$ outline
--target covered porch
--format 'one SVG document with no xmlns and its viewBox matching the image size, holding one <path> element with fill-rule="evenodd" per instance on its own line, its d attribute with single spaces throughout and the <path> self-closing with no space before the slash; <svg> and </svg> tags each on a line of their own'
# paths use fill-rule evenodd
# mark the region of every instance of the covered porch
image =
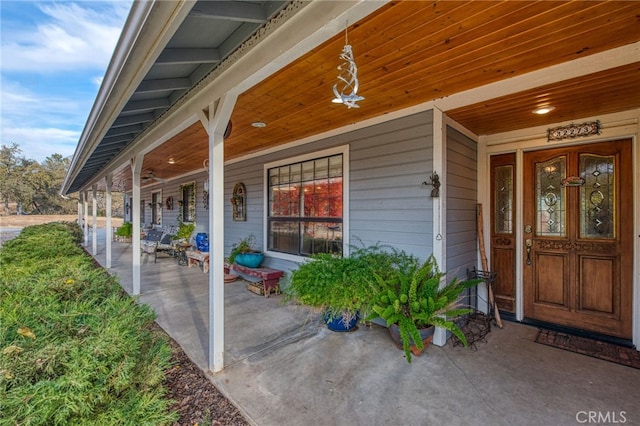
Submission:
<svg viewBox="0 0 640 426">
<path fill-rule="evenodd" d="M 484 342 L 478 342 L 477 350 L 454 346 L 450 343 L 443 347 L 430 346 L 425 353 L 408 364 L 382 327 L 361 325 L 355 333 L 333 333 L 326 328 L 317 314 L 311 314 L 303 307 L 282 304 L 280 296 L 262 297 L 248 291 L 243 280 L 225 285 L 224 300 L 225 324 L 225 370 L 208 376 L 222 393 L 234 403 L 252 424 L 396 424 L 431 424 L 466 425 L 471 424 L 524 425 L 585 423 L 592 414 L 632 424 L 640 420 L 640 402 L 636 396 L 640 381 L 640 370 L 533 343 L 538 329 L 508 321 L 503 329 L 493 328 Z M 201 269 L 179 266 L 175 259 L 161 258 L 157 263 L 143 255 L 141 259 L 142 291 L 140 302 L 151 306 L 157 314 L 157 323 L 178 342 L 192 361 L 207 371 L 206 349 L 208 345 L 208 277 Z M 132 294 L 132 244 L 114 242 L 111 272 L 117 275 L 124 289 Z M 106 259 L 104 229 L 97 232 L 96 259 L 104 266 Z"/>
</svg>

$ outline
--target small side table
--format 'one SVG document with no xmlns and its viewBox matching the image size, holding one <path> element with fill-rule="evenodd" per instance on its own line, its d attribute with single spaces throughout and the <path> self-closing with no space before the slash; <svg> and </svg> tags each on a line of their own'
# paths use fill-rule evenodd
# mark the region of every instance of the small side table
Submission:
<svg viewBox="0 0 640 426">
<path fill-rule="evenodd" d="M 185 266 L 188 264 L 188 259 L 186 253 L 187 250 L 191 247 L 191 243 L 177 243 L 175 246 L 176 255 L 177 257 L 178 265 Z"/>
<path fill-rule="evenodd" d="M 203 272 L 206 273 L 209 271 L 209 252 L 203 252 L 196 250 L 186 250 L 186 256 L 188 259 L 188 265 L 190 269 L 193 266 L 199 266 L 200 262 L 202 262 L 203 268 Z"/>
</svg>

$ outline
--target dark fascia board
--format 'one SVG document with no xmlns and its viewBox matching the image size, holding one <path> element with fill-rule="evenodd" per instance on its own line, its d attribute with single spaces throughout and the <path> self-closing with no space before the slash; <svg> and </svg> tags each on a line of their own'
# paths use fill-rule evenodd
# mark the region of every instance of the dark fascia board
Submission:
<svg viewBox="0 0 640 426">
<path fill-rule="evenodd" d="M 216 63 L 220 62 L 220 55 L 218 49 L 212 48 L 168 48 L 163 51 L 157 59 L 156 64 L 160 65 L 165 64 L 185 64 Z"/>
<path fill-rule="evenodd" d="M 268 18 L 268 12 L 264 6 L 258 4 L 245 2 L 219 1 L 198 1 L 191 11 L 190 16 L 217 19 L 223 19 L 235 21 L 250 22 L 261 24 L 266 23 Z"/>
<path fill-rule="evenodd" d="M 134 124 L 138 124 L 147 123 L 152 121 L 157 117 L 151 112 L 147 112 L 149 113 L 135 114 L 136 115 L 119 116 L 114 122 L 111 127 L 112 128 L 126 126 Z"/>
<path fill-rule="evenodd" d="M 156 99 L 153 99 L 141 101 L 135 101 L 127 103 L 121 112 L 141 112 L 152 111 L 158 109 L 167 109 L 170 105 L 170 101 L 166 98 L 160 98 Z"/>
<path fill-rule="evenodd" d="M 132 133 L 136 134 L 142 131 L 144 127 L 142 124 L 133 124 L 128 126 L 116 127 L 112 127 L 105 135 L 100 145 L 107 139 L 114 136 L 119 136 Z"/>
<path fill-rule="evenodd" d="M 192 86 L 191 80 L 188 78 L 170 78 L 168 79 L 160 79 L 148 80 L 142 81 L 136 90 L 136 93 L 145 93 L 160 92 L 170 90 L 187 89 Z"/>
</svg>

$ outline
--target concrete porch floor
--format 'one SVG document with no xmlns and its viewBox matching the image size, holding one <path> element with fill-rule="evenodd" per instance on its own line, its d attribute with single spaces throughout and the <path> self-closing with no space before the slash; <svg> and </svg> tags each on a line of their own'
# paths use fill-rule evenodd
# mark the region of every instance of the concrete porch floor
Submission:
<svg viewBox="0 0 640 426">
<path fill-rule="evenodd" d="M 505 323 L 503 330 L 493 327 L 486 340 L 477 344 L 477 350 L 449 345 L 444 347 L 430 346 L 425 353 L 408 364 L 383 327 L 360 325 L 357 331 L 349 333 L 332 333 L 321 322 L 318 315 L 310 313 L 303 307 L 282 304 L 280 296 L 262 297 L 248 291 L 244 280 L 225 285 L 225 370 L 208 376 L 218 389 L 235 404 L 253 425 L 521 425 L 640 424 L 640 370 L 533 343 L 538 329 L 517 323 Z M 142 278 L 140 302 L 151 306 L 157 314 L 157 321 L 201 369 L 206 370 L 208 307 L 208 279 L 201 269 L 178 266 L 174 258 L 159 258 L 157 264 L 145 254 L 142 258 Z M 131 245 L 113 242 L 111 274 L 117 274 L 123 287 L 131 293 Z M 97 261 L 105 265 L 104 230 L 99 229 Z M 87 249 L 91 251 L 91 235 Z"/>
</svg>

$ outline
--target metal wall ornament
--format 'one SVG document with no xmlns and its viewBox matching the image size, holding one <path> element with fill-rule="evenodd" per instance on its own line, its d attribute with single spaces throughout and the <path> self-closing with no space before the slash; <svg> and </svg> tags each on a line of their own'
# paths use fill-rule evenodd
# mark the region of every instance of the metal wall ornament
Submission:
<svg viewBox="0 0 640 426">
<path fill-rule="evenodd" d="M 357 66 L 354 59 L 352 47 L 348 42 L 348 36 L 347 29 L 345 29 L 345 45 L 339 57 L 343 62 L 336 68 L 340 71 L 337 77 L 338 82 L 333 87 L 333 91 L 335 98 L 331 101 L 334 103 L 341 103 L 345 105 L 349 108 L 359 108 L 357 102 L 365 99 L 364 97 L 357 94 L 359 83 L 357 75 Z"/>
<path fill-rule="evenodd" d="M 596 121 L 592 122 L 587 122 L 580 124 L 573 124 L 547 129 L 547 137 L 548 141 L 562 140 L 569 138 L 583 137 L 600 134 L 600 121 Z"/>
<path fill-rule="evenodd" d="M 440 194 L 439 195 L 439 191 L 441 184 L 439 179 L 439 175 L 434 171 L 430 177 L 429 178 L 431 182 L 423 181 L 422 184 L 424 186 L 432 186 L 433 188 L 430 195 L 433 198 L 438 198 Z"/>
<path fill-rule="evenodd" d="M 232 197 L 230 200 L 233 208 L 233 221 L 246 221 L 246 189 L 244 183 L 238 182 L 234 187 Z"/>
</svg>

